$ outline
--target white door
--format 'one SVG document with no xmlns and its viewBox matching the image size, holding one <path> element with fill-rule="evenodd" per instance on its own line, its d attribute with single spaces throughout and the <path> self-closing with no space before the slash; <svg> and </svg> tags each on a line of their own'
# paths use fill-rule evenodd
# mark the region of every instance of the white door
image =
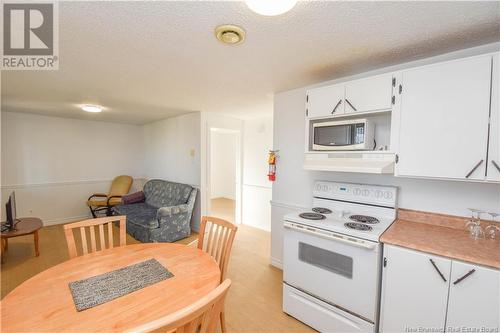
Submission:
<svg viewBox="0 0 500 333">
<path fill-rule="evenodd" d="M 387 75 L 377 76 L 359 80 L 348 82 L 345 86 L 345 113 L 360 112 L 365 112 L 383 110 L 390 110 L 392 107 L 392 95 L 393 87 L 392 82 L 393 76 L 391 74 Z"/>
<path fill-rule="evenodd" d="M 481 328 L 485 332 L 497 332 L 500 326 L 500 271 L 471 264 L 453 261 L 451 274 L 447 321 L 446 326 L 450 328 L 459 328 L 463 327 L 472 328 L 478 328 L 477 332 L 481 332 Z"/>
<path fill-rule="evenodd" d="M 492 95 L 491 104 L 490 133 L 489 142 L 487 173 L 487 179 L 491 181 L 500 181 L 500 57 L 498 54 L 493 57 Z"/>
<path fill-rule="evenodd" d="M 451 266 L 451 260 L 419 252 L 388 245 L 384 245 L 384 256 L 387 261 L 383 273 L 383 286 L 381 306 L 380 331 L 386 333 L 419 332 L 419 328 L 432 328 L 437 332 L 444 329 L 445 324 L 448 290 Z"/>
<path fill-rule="evenodd" d="M 339 85 L 335 85 L 317 88 L 307 91 L 307 113 L 308 117 L 319 117 L 339 115 L 344 113 L 344 84 Z"/>
<path fill-rule="evenodd" d="M 396 176 L 407 176 L 481 180 L 485 178 L 486 154 L 488 135 L 488 124 L 490 97 L 491 56 L 483 56 L 426 66 L 405 71 L 402 74 L 401 116 L 399 131 L 399 159 L 396 169 Z"/>
</svg>

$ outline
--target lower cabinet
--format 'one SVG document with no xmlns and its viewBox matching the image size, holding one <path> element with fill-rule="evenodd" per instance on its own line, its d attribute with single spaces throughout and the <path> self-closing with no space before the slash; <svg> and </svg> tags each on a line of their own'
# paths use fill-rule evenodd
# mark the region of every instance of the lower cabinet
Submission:
<svg viewBox="0 0 500 333">
<path fill-rule="evenodd" d="M 448 307 L 446 326 L 452 331 L 461 327 L 471 327 L 484 328 L 483 332 L 488 332 L 487 328 L 496 328 L 498 333 L 500 314 L 500 274 L 498 270 L 483 267 L 471 264 L 453 261 L 452 266 Z"/>
<path fill-rule="evenodd" d="M 382 293 L 379 331 L 384 333 L 401 332 L 464 332 L 497 332 L 500 324 L 500 271 L 493 269 L 449 259 L 391 245 L 384 245 L 384 265 L 382 283 Z"/>
</svg>

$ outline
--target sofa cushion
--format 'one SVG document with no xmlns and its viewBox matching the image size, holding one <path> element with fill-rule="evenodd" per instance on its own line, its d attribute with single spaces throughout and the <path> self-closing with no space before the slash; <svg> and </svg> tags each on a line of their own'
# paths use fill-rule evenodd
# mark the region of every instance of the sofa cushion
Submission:
<svg viewBox="0 0 500 333">
<path fill-rule="evenodd" d="M 146 228 L 153 229 L 159 227 L 159 223 L 157 217 L 157 208 L 149 205 L 146 203 L 137 203 L 133 204 L 115 206 L 114 209 L 115 213 L 122 215 L 126 215 L 127 219 L 127 223 L 131 223 Z"/>
<path fill-rule="evenodd" d="M 193 189 L 190 185 L 170 182 L 162 180 L 155 179 L 147 182 L 144 186 L 144 191 L 146 199 L 146 203 L 149 205 L 157 208 L 164 207 L 176 206 L 187 203 L 190 194 Z"/>
</svg>

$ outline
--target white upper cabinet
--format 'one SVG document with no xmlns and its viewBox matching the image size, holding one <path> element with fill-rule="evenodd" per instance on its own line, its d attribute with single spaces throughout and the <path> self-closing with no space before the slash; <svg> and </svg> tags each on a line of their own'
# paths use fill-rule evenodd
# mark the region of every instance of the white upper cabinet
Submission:
<svg viewBox="0 0 500 333">
<path fill-rule="evenodd" d="M 383 284 L 380 325 L 380 332 L 389 333 L 406 332 L 408 328 L 429 327 L 438 329 L 445 327 L 448 287 L 448 283 L 451 267 L 451 260 L 386 244 L 383 249 L 387 264 L 383 273 Z"/>
<path fill-rule="evenodd" d="M 399 133 L 399 161 L 396 167 L 396 175 L 402 176 L 484 180 L 486 174 L 491 81 L 492 63 L 492 56 L 481 56 L 431 65 L 403 71 Z"/>
<path fill-rule="evenodd" d="M 453 261 L 449 295 L 447 318 L 447 322 L 446 326 L 455 328 L 459 327 L 480 328 L 490 329 L 492 332 L 500 327 L 500 271 L 461 262 Z"/>
<path fill-rule="evenodd" d="M 393 104 L 393 74 L 386 74 L 342 83 L 338 84 L 311 89 L 307 91 L 307 115 L 309 118 L 320 117 L 332 117 L 342 115 L 346 113 L 386 111 L 390 111 Z"/>
<path fill-rule="evenodd" d="M 354 81 L 347 82 L 345 86 L 345 113 L 391 110 L 392 106 L 393 77 L 390 73 L 389 75 L 376 76 Z"/>
<path fill-rule="evenodd" d="M 308 90 L 307 95 L 307 117 L 321 117 L 338 115 L 344 113 L 344 94 L 345 90 L 344 85 L 332 85 Z"/>
<path fill-rule="evenodd" d="M 494 181 L 500 181 L 500 56 L 496 54 L 493 60 L 492 85 L 491 108 L 490 131 L 487 171 L 487 180 Z"/>
</svg>

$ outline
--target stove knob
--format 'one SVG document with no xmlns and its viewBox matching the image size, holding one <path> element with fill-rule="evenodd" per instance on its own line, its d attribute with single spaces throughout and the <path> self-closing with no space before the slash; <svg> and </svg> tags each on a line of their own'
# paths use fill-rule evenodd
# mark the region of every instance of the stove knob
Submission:
<svg viewBox="0 0 500 333">
<path fill-rule="evenodd" d="M 354 191 L 354 195 L 357 196 L 361 195 L 361 189 L 357 188 L 355 188 Z"/>
<path fill-rule="evenodd" d="M 369 196 L 370 192 L 368 189 L 364 189 L 366 190 L 363 190 L 363 196 Z"/>
<path fill-rule="evenodd" d="M 389 191 L 387 192 L 386 192 L 384 196 L 386 200 L 387 198 L 388 200 L 393 198 L 393 193 Z"/>
<path fill-rule="evenodd" d="M 375 194 L 376 198 L 379 198 L 383 197 L 384 194 L 383 193 L 381 190 L 377 190 Z"/>
</svg>

